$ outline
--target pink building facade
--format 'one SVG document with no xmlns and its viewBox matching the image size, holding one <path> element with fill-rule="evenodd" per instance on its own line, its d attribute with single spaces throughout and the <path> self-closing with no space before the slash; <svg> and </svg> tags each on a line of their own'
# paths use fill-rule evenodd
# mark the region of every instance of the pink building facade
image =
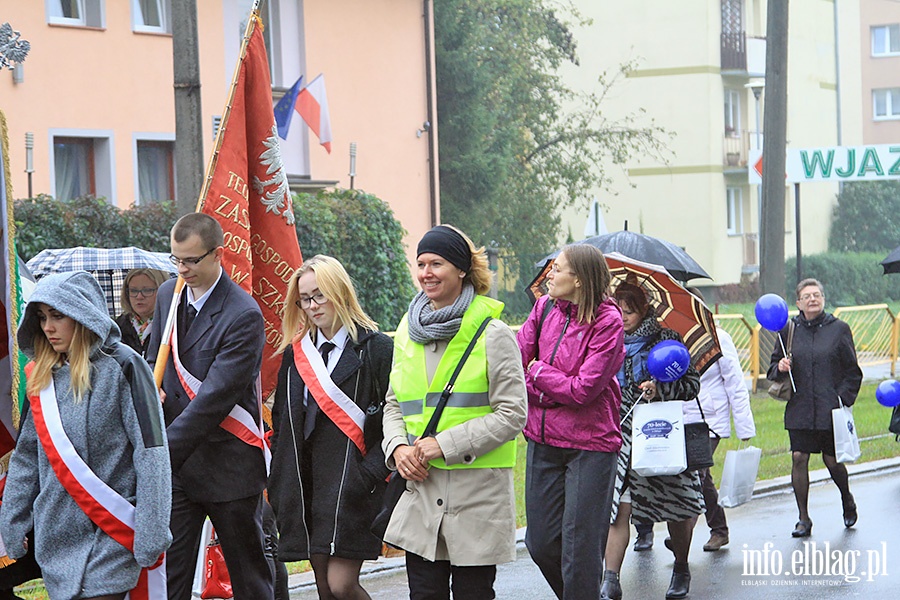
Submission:
<svg viewBox="0 0 900 600">
<path fill-rule="evenodd" d="M 18 198 L 42 193 L 63 199 L 91 193 L 121 207 L 175 198 L 175 123 L 170 0 L 0 0 L 0 15 L 31 44 L 31 53 L 17 69 L 0 77 L 0 102 L 9 124 L 12 182 Z M 307 190 L 330 186 L 350 187 L 350 148 L 353 143 L 357 153 L 354 185 L 387 201 L 408 233 L 408 247 L 439 219 L 431 0 L 264 0 L 262 5 L 275 101 L 302 75 L 306 84 L 321 73 L 326 79 L 333 135 L 330 155 L 296 114 L 282 148 L 292 187 Z M 208 155 L 232 78 L 252 0 L 197 0 L 204 156 Z M 26 173 L 26 132 L 33 140 L 33 174 Z"/>
</svg>

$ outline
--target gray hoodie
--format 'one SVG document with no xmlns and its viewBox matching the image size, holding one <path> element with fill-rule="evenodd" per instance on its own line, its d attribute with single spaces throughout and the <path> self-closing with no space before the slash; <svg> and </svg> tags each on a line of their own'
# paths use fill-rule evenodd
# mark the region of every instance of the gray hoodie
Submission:
<svg viewBox="0 0 900 600">
<path fill-rule="evenodd" d="M 35 335 L 43 335 L 37 315 L 38 303 L 46 304 L 80 323 L 101 338 L 91 349 L 91 390 L 77 403 L 70 388 L 70 371 L 68 363 L 54 369 L 53 378 L 63 428 L 80 456 L 97 476 L 136 507 L 134 552 L 119 544 L 92 523 L 59 482 L 38 439 L 30 409 L 24 417 L 10 465 L 0 516 L 0 534 L 12 559 L 25 555 L 24 538 L 34 528 L 36 560 L 43 570 L 45 586 L 51 598 L 84 598 L 124 592 L 135 586 L 142 566 L 152 566 L 172 541 L 168 527 L 171 502 L 171 472 L 160 403 L 149 367 L 138 354 L 120 342 L 120 329 L 107 313 L 105 297 L 98 283 L 86 271 L 49 275 L 39 281 L 25 310 L 17 335 L 22 351 L 33 359 Z"/>
</svg>

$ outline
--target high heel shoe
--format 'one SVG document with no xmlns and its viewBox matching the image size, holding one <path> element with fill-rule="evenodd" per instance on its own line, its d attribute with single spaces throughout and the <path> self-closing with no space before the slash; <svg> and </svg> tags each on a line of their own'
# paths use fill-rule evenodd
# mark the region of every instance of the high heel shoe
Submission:
<svg viewBox="0 0 900 600">
<path fill-rule="evenodd" d="M 856 503 L 852 495 L 850 495 L 849 502 L 843 502 L 843 520 L 845 528 L 850 528 L 854 526 L 858 519 L 858 515 Z"/>
<path fill-rule="evenodd" d="M 688 566 L 675 564 L 673 571 L 669 587 L 665 595 L 666 600 L 684 598 L 688 595 L 690 588 L 691 574 Z"/>
<path fill-rule="evenodd" d="M 600 600 L 622 600 L 622 590 L 617 572 L 609 570 L 605 570 L 600 591 Z"/>
<path fill-rule="evenodd" d="M 796 524 L 791 536 L 797 538 L 807 537 L 811 536 L 812 524 L 811 520 L 799 520 Z"/>
</svg>

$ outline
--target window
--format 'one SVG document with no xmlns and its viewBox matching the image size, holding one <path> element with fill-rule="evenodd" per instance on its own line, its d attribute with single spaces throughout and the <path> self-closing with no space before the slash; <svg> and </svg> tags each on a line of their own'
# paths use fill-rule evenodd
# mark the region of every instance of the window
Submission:
<svg viewBox="0 0 900 600">
<path fill-rule="evenodd" d="M 104 27 L 103 0 L 45 0 L 48 18 L 48 22 L 52 24 L 94 27 L 100 28 Z"/>
<path fill-rule="evenodd" d="M 738 137 L 740 134 L 740 94 L 737 90 L 729 89 L 724 89 L 724 115 L 725 135 L 731 137 Z"/>
<path fill-rule="evenodd" d="M 278 22 L 276 13 L 278 8 L 278 4 L 277 0 L 271 0 L 261 4 L 260 9 L 260 17 L 263 26 L 262 31 L 265 47 L 270 69 L 270 79 L 273 85 L 277 83 L 275 66 L 278 59 L 277 55 L 273 51 L 273 37 L 275 28 L 270 25 Z M 238 44 L 241 44 L 245 33 L 251 8 L 253 4 L 253 0 L 239 0 L 238 5 L 239 11 L 242 16 L 238 23 Z"/>
<path fill-rule="evenodd" d="M 140 32 L 163 33 L 171 33 L 171 0 L 132 0 L 133 30 Z"/>
<path fill-rule="evenodd" d="M 174 174 L 173 163 L 174 147 L 173 142 L 137 140 L 138 204 L 147 204 L 170 200 L 174 200 Z"/>
<path fill-rule="evenodd" d="M 95 168 L 94 161 L 93 140 L 88 138 L 55 137 L 54 142 L 54 165 L 56 189 L 55 194 L 56 200 L 69 200 L 86 195 L 96 195 Z"/>
<path fill-rule="evenodd" d="M 737 235 L 743 233 L 743 212 L 742 189 L 738 187 L 726 187 L 726 226 L 728 235 Z"/>
<path fill-rule="evenodd" d="M 887 88 L 885 89 L 877 89 L 873 90 L 873 114 L 875 120 L 879 120 L 896 119 L 900 118 L 900 88 Z"/>
<path fill-rule="evenodd" d="M 872 56 L 878 56 L 895 55 L 900 54 L 900 24 L 891 24 L 893 25 L 876 26 L 871 28 Z"/>
</svg>

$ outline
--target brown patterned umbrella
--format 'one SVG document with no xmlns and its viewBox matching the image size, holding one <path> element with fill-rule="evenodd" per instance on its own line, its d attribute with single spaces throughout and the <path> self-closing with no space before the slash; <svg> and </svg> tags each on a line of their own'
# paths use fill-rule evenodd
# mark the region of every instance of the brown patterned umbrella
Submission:
<svg viewBox="0 0 900 600">
<path fill-rule="evenodd" d="M 636 277 L 636 283 L 644 290 L 662 325 L 679 333 L 690 353 L 694 367 L 701 373 L 720 357 L 721 353 L 712 312 L 701 300 L 689 292 L 676 281 L 664 267 L 635 260 L 618 253 L 613 252 L 604 255 L 612 276 L 612 291 L 631 273 Z M 553 263 L 552 259 L 547 261 L 539 274 L 525 292 L 535 299 L 547 293 L 546 280 Z"/>
</svg>

